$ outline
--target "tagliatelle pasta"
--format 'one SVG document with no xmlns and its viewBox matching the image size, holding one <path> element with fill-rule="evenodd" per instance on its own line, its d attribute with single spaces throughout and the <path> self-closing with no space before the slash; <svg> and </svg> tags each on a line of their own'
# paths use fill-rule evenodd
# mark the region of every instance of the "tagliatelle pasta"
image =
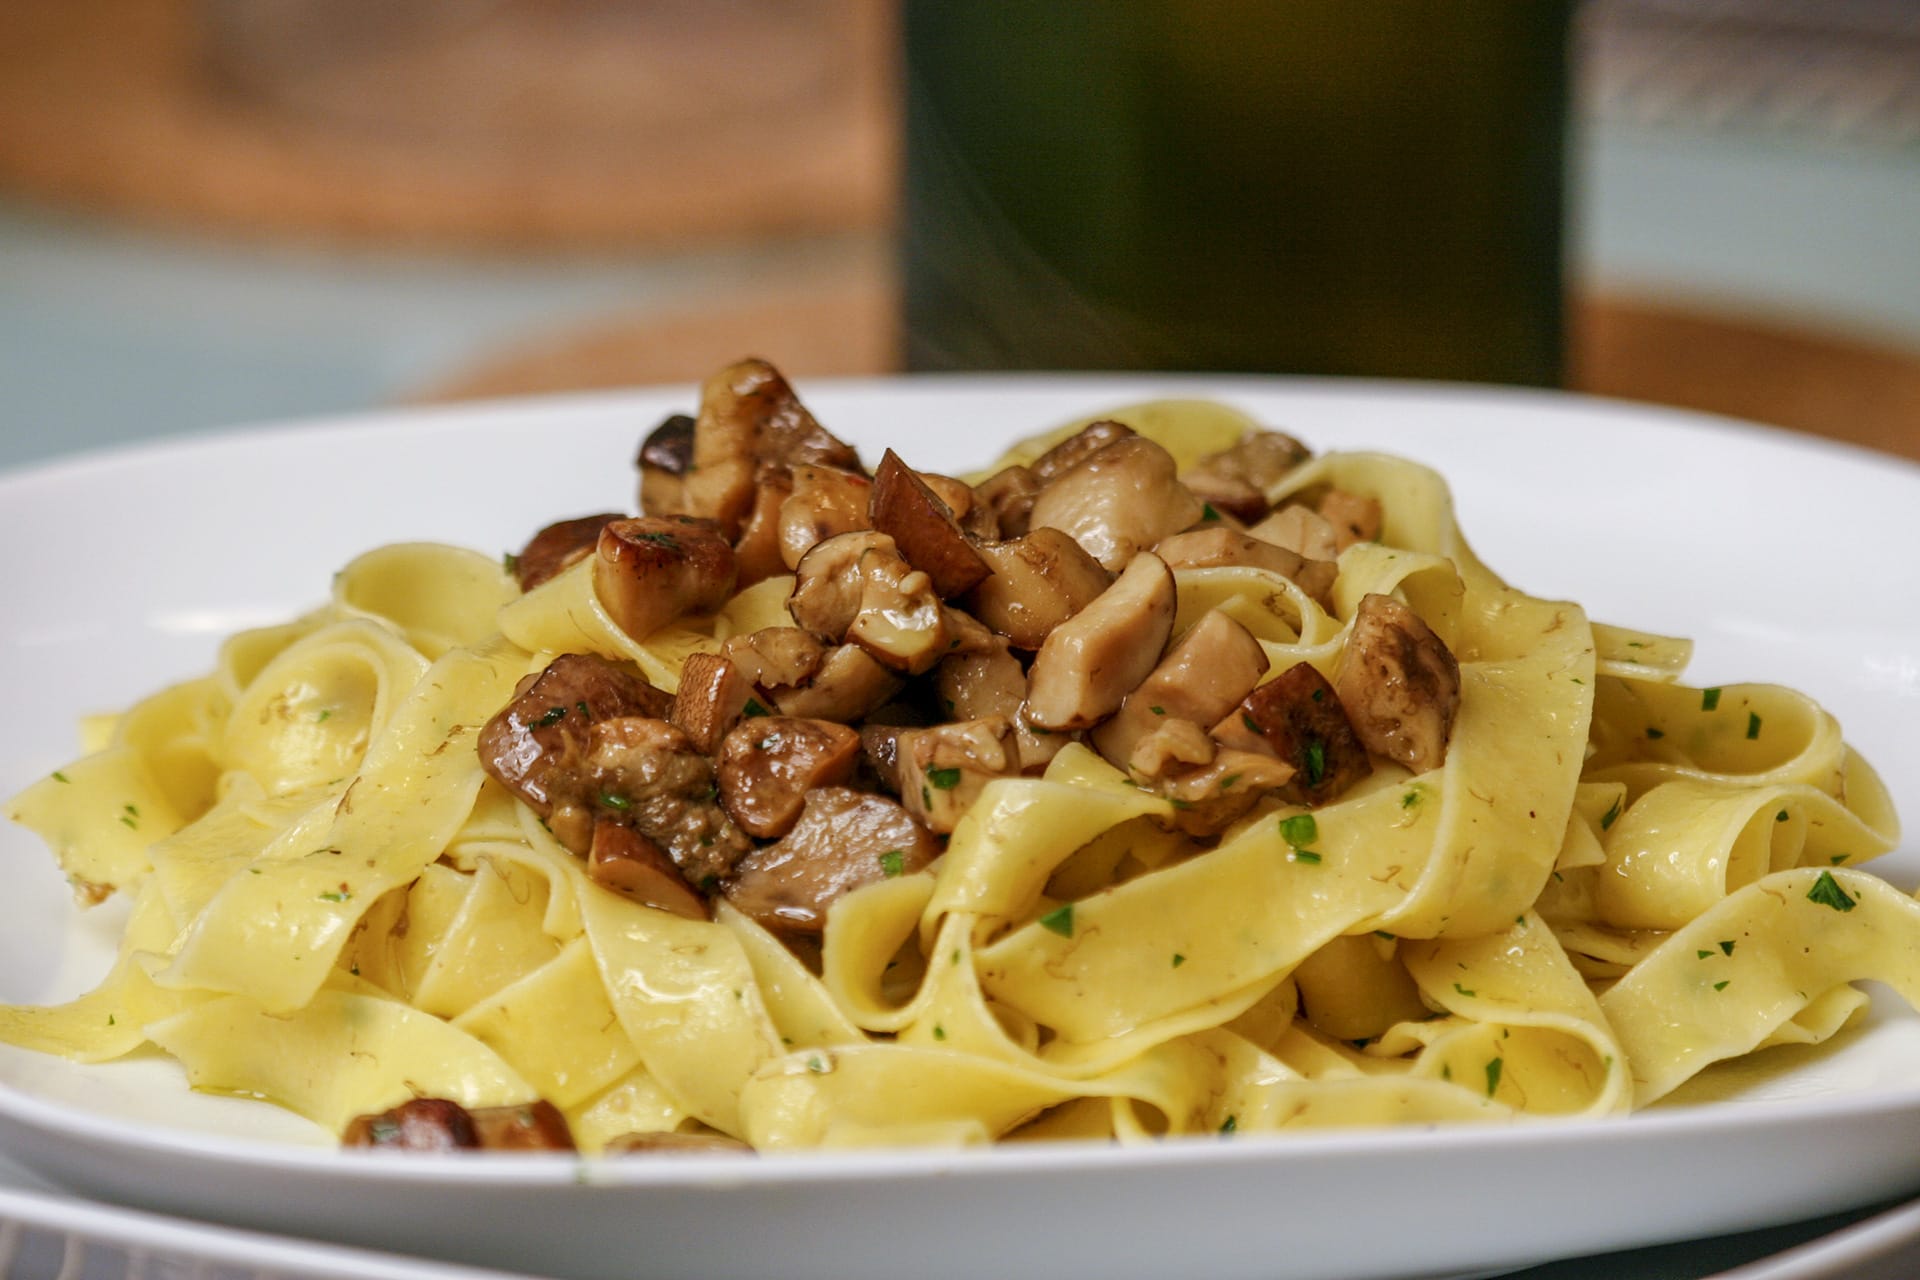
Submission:
<svg viewBox="0 0 1920 1280">
<path fill-rule="evenodd" d="M 1615 1115 L 1654 1102 L 1712 1063 L 1779 1043 L 1829 1039 L 1860 1011 L 1859 980 L 1877 980 L 1920 1002 L 1920 902 L 1857 869 L 1898 838 L 1887 790 L 1814 701 L 1779 686 L 1685 686 L 1686 642 L 1592 622 L 1578 605 L 1517 592 L 1476 559 L 1459 531 L 1443 480 L 1418 463 L 1339 452 L 1294 465 L 1263 494 L 1268 505 L 1335 489 L 1379 502 L 1379 536 L 1345 547 L 1326 591 L 1254 564 L 1174 568 L 1173 637 L 1223 615 L 1257 640 L 1271 679 L 1302 663 L 1335 678 L 1365 599 L 1384 596 L 1408 606 L 1458 660 L 1459 697 L 1443 764 L 1415 773 L 1387 758 L 1333 799 L 1309 806 L 1270 794 L 1213 836 L 1181 834 L 1179 796 L 1142 784 L 1074 734 L 1041 768 L 987 782 L 924 870 L 894 866 L 834 900 L 817 943 L 795 944 L 722 896 L 697 920 L 610 892 L 541 818 L 486 771 L 476 745 L 482 727 L 559 654 L 599 654 L 672 693 L 688 657 L 789 620 L 787 574 L 635 639 L 597 593 L 591 557 L 524 593 L 491 557 L 431 544 L 380 547 L 343 568 L 328 605 L 295 622 L 233 636 L 212 671 L 128 709 L 97 749 L 19 794 L 7 812 L 43 837 L 84 899 L 125 892 L 134 902 L 117 963 L 95 990 L 66 1006 L 0 1008 L 0 1040 L 85 1061 L 111 1061 L 151 1044 L 177 1060 L 195 1088 L 266 1099 L 334 1131 L 422 1095 L 477 1108 L 549 1101 L 590 1153 L 627 1134 L 712 1129 L 765 1150 L 1058 1138 L 1135 1140 L 1310 1127 Z M 1159 402 L 1110 413 L 1191 469 L 1251 426 L 1217 404 Z M 1014 449 L 1008 460 L 1030 463 L 1071 428 Z"/>
</svg>

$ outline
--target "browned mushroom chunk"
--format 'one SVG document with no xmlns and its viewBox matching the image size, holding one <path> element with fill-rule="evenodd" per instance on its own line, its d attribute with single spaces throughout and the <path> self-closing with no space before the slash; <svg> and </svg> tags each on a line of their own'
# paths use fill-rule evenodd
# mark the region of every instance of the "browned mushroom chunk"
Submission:
<svg viewBox="0 0 1920 1280">
<path fill-rule="evenodd" d="M 1265 495 L 1271 486 L 1312 455 L 1305 445 L 1290 436 L 1274 431 L 1253 431 L 1228 449 L 1206 456 L 1180 478 L 1197 497 L 1228 515 L 1251 524 L 1264 516 L 1270 506 Z"/>
<path fill-rule="evenodd" d="M 939 599 L 953 598 L 972 588 L 992 572 L 962 532 L 950 507 L 889 448 L 875 472 L 871 496 L 870 514 L 874 529 L 891 536 L 905 562 L 927 574 Z"/>
<path fill-rule="evenodd" d="M 904 687 L 902 679 L 858 644 L 844 644 L 829 650 L 814 675 L 791 687 L 767 687 L 781 714 L 852 724 L 892 699 Z"/>
<path fill-rule="evenodd" d="M 733 550 L 712 523 L 687 517 L 643 517 L 611 521 L 600 533 L 594 563 L 594 591 L 610 617 L 627 635 L 640 640 L 682 615 L 715 611 L 725 603 L 735 584 L 736 563 Z"/>
<path fill-rule="evenodd" d="M 870 528 L 869 506 L 873 482 L 861 474 L 823 466 L 797 466 L 792 469 L 793 491 L 779 506 L 779 544 L 782 561 L 791 570 L 816 543 L 839 534 Z"/>
<path fill-rule="evenodd" d="M 733 879 L 724 888 L 732 905 L 768 928 L 785 933 L 816 934 L 823 930 L 831 903 L 853 889 L 887 878 L 919 871 L 939 855 L 938 842 L 897 803 L 887 798 L 842 787 L 823 787 L 807 793 L 802 812 L 790 831 L 776 843 L 758 849 L 741 863 Z"/>
<path fill-rule="evenodd" d="M 708 919 L 707 901 L 687 881 L 673 861 L 658 844 L 627 825 L 602 818 L 594 822 L 587 874 L 594 882 L 636 902 L 691 919 Z"/>
<path fill-rule="evenodd" d="M 904 730 L 897 735 L 896 775 L 902 800 L 913 817 L 935 832 L 949 834 L 986 785 L 995 778 L 1018 776 L 1022 770 L 1012 722 L 1002 715 Z"/>
<path fill-rule="evenodd" d="M 481 1144 L 470 1113 L 457 1103 L 445 1099 L 416 1098 L 382 1113 L 358 1116 L 348 1124 L 342 1136 L 343 1146 L 381 1148 L 425 1152 L 442 1152 L 478 1148 Z"/>
<path fill-rule="evenodd" d="M 1258 641 L 1244 626 L 1219 610 L 1211 610 L 1188 630 L 1143 680 L 1126 695 L 1117 713 L 1094 729 L 1089 739 L 1098 753 L 1124 769 L 1141 739 L 1170 720 L 1191 722 L 1195 726 L 1211 725 L 1223 717 L 1251 691 L 1271 664 Z"/>
<path fill-rule="evenodd" d="M 1167 721 L 1139 740 L 1125 765 L 1132 779 L 1172 801 L 1172 812 L 1160 820 L 1162 825 L 1198 837 L 1216 836 L 1251 809 L 1267 793 L 1285 788 L 1293 780 L 1294 770 L 1284 762 L 1268 754 L 1223 747 L 1192 721 L 1176 719 Z"/>
<path fill-rule="evenodd" d="M 511 561 L 512 570 L 521 589 L 528 592 L 594 552 L 601 531 L 607 524 L 623 518 L 620 513 L 603 513 L 553 523 L 538 531 Z"/>
<path fill-rule="evenodd" d="M 1051 730 L 1085 729 L 1109 716 L 1158 663 L 1172 627 L 1176 603 L 1174 578 L 1162 560 L 1148 551 L 1135 556 L 1110 588 L 1047 636 L 1028 671 L 1027 716 L 1034 726 Z"/>
<path fill-rule="evenodd" d="M 777 838 L 787 833 L 799 816 L 806 793 L 818 787 L 845 784 L 852 776 L 860 754 L 860 734 L 840 723 L 782 716 L 767 716 L 740 722 L 724 737 L 715 763 L 722 804 L 740 827 L 759 839 Z"/>
<path fill-rule="evenodd" d="M 557 839 L 578 854 L 586 854 L 591 837 L 592 809 L 579 803 L 587 792 L 591 730 L 596 723 L 623 717 L 664 715 L 670 704 L 668 696 L 639 677 L 592 655 L 561 655 L 537 675 L 523 679 L 513 700 L 489 720 L 478 735 L 477 748 L 483 767 L 510 792 L 552 825 Z"/>
<path fill-rule="evenodd" d="M 928 575 L 910 566 L 888 534 L 870 530 L 840 534 L 815 545 L 800 562 L 787 610 L 796 622 L 823 640 L 855 642 L 888 667 L 919 675 L 955 647 L 946 627 L 946 613 Z"/>
<path fill-rule="evenodd" d="M 792 474 L 785 466 L 761 462 L 756 468 L 754 478 L 754 495 L 734 544 L 737 566 L 737 588 L 741 589 L 788 571 L 780 541 L 782 507 L 793 492 Z"/>
<path fill-rule="evenodd" d="M 747 680 L 770 693 L 777 690 L 803 686 L 820 671 L 830 653 L 830 647 L 799 627 L 773 627 L 730 638 L 722 643 L 721 654 L 736 666 Z"/>
<path fill-rule="evenodd" d="M 695 420 L 686 414 L 674 414 L 665 419 L 644 439 L 636 461 L 641 476 L 640 487 L 641 510 L 648 515 L 688 514 L 683 479 L 693 463 Z"/>
<path fill-rule="evenodd" d="M 712 765 L 676 727 L 661 719 L 633 717 L 596 724 L 591 730 L 588 756 L 590 793 L 581 797 L 600 817 L 630 825 L 664 850 L 691 883 L 701 886 L 725 876 L 752 846 L 718 802 Z"/>
<path fill-rule="evenodd" d="M 1302 661 L 1256 689 L 1210 732 L 1223 745 L 1234 749 L 1273 755 L 1295 771 L 1285 791 L 1287 798 L 1313 807 L 1326 803 L 1372 773 L 1372 764 L 1332 687 L 1316 668 Z"/>
<path fill-rule="evenodd" d="M 471 1111 L 472 1122 L 482 1148 L 487 1150 L 570 1151 L 577 1149 L 563 1114 L 549 1102 L 541 1100 L 526 1104 L 476 1108 Z"/>
<path fill-rule="evenodd" d="M 744 715 L 767 714 L 768 708 L 757 699 L 755 686 L 735 664 L 720 654 L 699 652 L 689 655 L 682 665 L 680 683 L 666 718 L 685 733 L 697 751 L 710 755 L 717 749 L 722 736 Z"/>
<path fill-rule="evenodd" d="M 1305 505 L 1297 503 L 1280 508 L 1246 531 L 1250 536 L 1294 552 L 1308 560 L 1327 561 L 1336 560 L 1340 549 L 1337 532 L 1327 520 Z"/>
<path fill-rule="evenodd" d="M 1177 480 L 1177 463 L 1163 447 L 1143 437 L 1127 436 L 1094 453 L 1047 484 L 1036 500 L 1030 516 L 1032 525 L 1056 528 L 1066 532 L 1109 571 L 1120 572 L 1137 552 L 1151 547 L 1164 537 L 1197 523 L 1203 515 L 1203 505 Z"/>
<path fill-rule="evenodd" d="M 1355 543 L 1377 541 L 1382 531 L 1382 507 L 1377 499 L 1334 488 L 1323 496 L 1318 506 L 1318 512 L 1334 529 L 1337 549 L 1344 550 Z"/>
<path fill-rule="evenodd" d="M 1016 464 L 1003 469 L 974 487 L 975 512 L 980 513 L 978 521 L 968 530 L 988 539 L 1012 539 L 1026 534 L 1030 528 L 1030 512 L 1042 485 L 1029 468 Z M 990 516 L 991 528 L 985 527 Z"/>
<path fill-rule="evenodd" d="M 978 548 L 993 572 L 974 589 L 965 604 L 976 618 L 1019 649 L 1037 650 L 1051 631 L 1093 601 L 1112 584 L 1113 576 L 1061 529 L 1037 528 L 1020 537 Z"/>
<path fill-rule="evenodd" d="M 1330 608 L 1332 587 L 1339 570 L 1334 560 L 1309 560 L 1290 550 L 1223 526 L 1213 526 L 1175 534 L 1162 540 L 1154 549 L 1173 570 L 1236 566 L 1260 568 L 1287 577 L 1324 608 Z"/>
<path fill-rule="evenodd" d="M 1114 442 L 1133 437 L 1136 433 L 1124 424 L 1113 420 L 1098 420 L 1050 448 L 1031 463 L 1028 468 L 1033 477 L 1044 486 Z"/>
<path fill-rule="evenodd" d="M 993 636 L 986 650 L 978 652 L 957 652 L 943 659 L 934 670 L 934 687 L 940 708 L 950 717 L 970 721 L 992 715 L 1014 717 L 1026 697 L 1027 679 L 1021 663 L 1010 651 L 1004 638 Z"/>
<path fill-rule="evenodd" d="M 1396 761 L 1417 774 L 1442 765 L 1461 698 L 1460 667 L 1450 650 L 1408 606 L 1390 596 L 1370 592 L 1359 604 L 1341 664 L 1335 689 L 1362 742 L 1374 753 Z"/>
<path fill-rule="evenodd" d="M 649 1154 L 752 1154 L 753 1150 L 747 1143 L 718 1132 L 697 1132 L 659 1131 L 627 1133 L 610 1139 L 603 1145 L 603 1154 L 611 1156 Z"/>
</svg>

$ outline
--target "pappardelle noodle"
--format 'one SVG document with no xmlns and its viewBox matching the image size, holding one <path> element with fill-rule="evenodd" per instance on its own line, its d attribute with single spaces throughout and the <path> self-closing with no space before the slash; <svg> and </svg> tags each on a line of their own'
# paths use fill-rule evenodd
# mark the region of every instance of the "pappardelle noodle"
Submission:
<svg viewBox="0 0 1920 1280">
<path fill-rule="evenodd" d="M 1578 605 L 1511 589 L 1468 550 L 1439 475 L 1395 456 L 1309 451 L 1217 403 L 1163 401 L 1117 410 L 1025 442 L 970 481 L 917 472 L 891 454 L 871 474 L 760 361 L 710 378 L 696 417 L 662 423 L 641 450 L 643 516 L 563 521 L 507 560 L 425 543 L 374 549 L 340 570 L 324 608 L 226 641 L 214 669 L 92 726 L 90 752 L 15 797 L 8 813 L 44 837 L 82 901 L 132 899 L 116 964 L 95 990 L 59 1007 L 0 1007 L 0 1040 L 93 1063 L 157 1045 L 203 1090 L 261 1098 L 371 1145 L 803 1148 L 1257 1133 L 1302 1127 L 1617 1115 L 1658 1100 L 1713 1063 L 1779 1044 L 1828 1040 L 1862 1012 L 1866 979 L 1920 1002 L 1920 902 L 1857 868 L 1898 839 L 1888 792 L 1818 704 L 1786 687 L 1683 684 L 1688 642 L 1591 621 Z"/>
</svg>

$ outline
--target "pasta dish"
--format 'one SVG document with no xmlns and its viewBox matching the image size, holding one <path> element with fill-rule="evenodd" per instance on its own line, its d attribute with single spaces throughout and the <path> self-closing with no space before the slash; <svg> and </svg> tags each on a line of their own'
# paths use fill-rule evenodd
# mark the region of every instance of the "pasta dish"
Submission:
<svg viewBox="0 0 1920 1280">
<path fill-rule="evenodd" d="M 1516 591 L 1472 554 L 1437 473 L 1379 453 L 1321 453 L 1216 403 L 1158 400 L 1035 436 L 970 478 L 922 472 L 891 451 L 871 465 L 814 418 L 775 369 L 750 359 L 710 377 L 696 409 L 647 433 L 638 458 L 641 511 L 561 519 L 506 558 L 421 542 L 376 548 L 343 567 L 323 608 L 225 641 L 213 670 L 88 726 L 87 753 L 14 797 L 7 812 L 44 838 L 82 904 L 131 899 L 116 963 L 95 989 L 66 1005 L 0 1007 L 0 1040 L 93 1063 L 156 1047 L 198 1088 L 278 1103 L 356 1146 L 683 1152 L 1256 1134 L 1299 1127 L 1615 1116 L 1657 1101 L 1712 1064 L 1780 1044 L 1828 1041 L 1863 1013 L 1867 979 L 1920 1003 L 1920 901 L 1859 868 L 1899 838 L 1887 788 L 1812 698 L 1777 685 L 1686 685 L 1688 642 L 1590 619 L 1578 604 Z"/>
</svg>

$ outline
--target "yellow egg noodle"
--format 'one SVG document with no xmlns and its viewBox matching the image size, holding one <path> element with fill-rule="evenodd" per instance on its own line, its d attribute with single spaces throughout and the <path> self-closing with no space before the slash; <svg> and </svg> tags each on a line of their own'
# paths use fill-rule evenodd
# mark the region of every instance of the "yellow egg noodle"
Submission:
<svg viewBox="0 0 1920 1280">
<path fill-rule="evenodd" d="M 610 893 L 480 766 L 474 736 L 526 676 L 565 651 L 629 661 L 669 692 L 687 655 L 785 619 L 786 577 L 745 589 L 720 613 L 634 641 L 607 616 L 585 561 L 524 595 L 490 557 L 433 545 L 386 546 L 344 568 L 324 609 L 226 642 L 213 673 L 161 692 L 119 717 L 98 749 L 21 793 L 8 812 L 41 835 L 82 894 L 129 893 L 132 910 L 116 965 L 96 990 L 59 1008 L 0 1008 L 0 1040 L 91 1062 L 157 1045 L 202 1089 L 272 1100 L 330 1129 L 421 1095 L 482 1107 L 544 1098 L 561 1109 L 588 1153 L 617 1135 L 700 1123 L 768 1149 L 1038 1138 L 1144 1138 L 1319 1126 L 1617 1114 L 1657 1100 L 1709 1064 L 1767 1044 L 1828 1038 L 1859 1013 L 1858 979 L 1880 980 L 1920 1002 L 1920 903 L 1854 868 L 1894 845 L 1897 827 L 1885 787 L 1813 701 L 1783 687 L 1682 685 L 1686 643 L 1591 622 L 1577 605 L 1510 590 L 1469 552 L 1440 477 L 1408 460 L 1352 452 L 1319 457 L 1284 477 L 1268 499 L 1328 483 L 1382 500 L 1383 536 L 1343 552 L 1329 612 L 1289 580 L 1253 567 L 1179 570 L 1176 633 L 1219 608 L 1254 632 L 1278 672 L 1302 660 L 1332 677 L 1361 597 L 1386 592 L 1410 604 L 1459 658 L 1463 698 L 1445 764 L 1416 778 L 1387 764 L 1301 825 L 1270 801 L 1197 853 L 1153 822 L 1171 807 L 1080 745 L 1062 750 L 1042 776 L 991 782 L 929 870 L 872 883 L 835 904 L 815 966 L 722 900 L 712 921 L 689 920 Z M 1237 438 L 1247 421 L 1219 405 L 1162 401 L 1113 414 L 1189 463 Z M 1032 459 L 1058 432 L 1009 455 Z"/>
</svg>

